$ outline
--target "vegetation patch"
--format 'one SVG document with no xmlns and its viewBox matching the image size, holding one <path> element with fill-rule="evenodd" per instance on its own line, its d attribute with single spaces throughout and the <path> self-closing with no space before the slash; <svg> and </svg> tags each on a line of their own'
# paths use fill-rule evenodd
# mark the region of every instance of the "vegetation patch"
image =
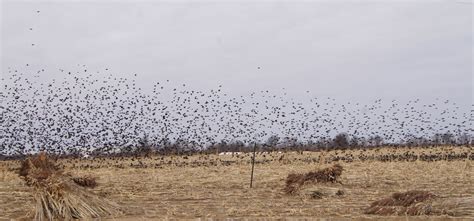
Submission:
<svg viewBox="0 0 474 221">
<path fill-rule="evenodd" d="M 72 179 L 76 184 L 81 186 L 83 187 L 90 188 L 94 188 L 98 185 L 96 181 L 96 178 L 91 176 L 86 176 L 82 177 L 73 177 Z"/>
<path fill-rule="evenodd" d="M 373 202 L 370 206 L 364 210 L 364 214 L 383 215 L 381 216 L 400 215 L 416 216 L 423 215 L 440 215 L 461 216 L 472 215 L 474 211 L 472 207 L 474 202 L 473 197 L 450 198 L 448 199 L 442 198 L 430 192 L 414 190 L 400 193 L 394 193 L 389 197 Z"/>
<path fill-rule="evenodd" d="M 28 158 L 21 163 L 19 174 L 25 181 L 27 185 L 33 188 L 33 194 L 36 202 L 34 212 L 34 220 L 56 220 L 89 219 L 102 217 L 118 213 L 117 207 L 112 203 L 100 198 L 79 184 L 69 175 L 64 174 L 62 170 L 58 169 L 54 161 L 44 153 Z M 87 186 L 92 184 L 91 180 L 87 179 L 76 179 L 81 183 Z"/>
<path fill-rule="evenodd" d="M 341 182 L 337 179 L 342 175 L 343 168 L 340 164 L 336 164 L 332 166 L 321 170 L 313 171 L 309 172 L 305 174 L 289 174 L 286 180 L 286 185 L 283 191 L 287 194 L 294 194 L 298 192 L 303 186 L 309 183 L 332 183 Z"/>
</svg>

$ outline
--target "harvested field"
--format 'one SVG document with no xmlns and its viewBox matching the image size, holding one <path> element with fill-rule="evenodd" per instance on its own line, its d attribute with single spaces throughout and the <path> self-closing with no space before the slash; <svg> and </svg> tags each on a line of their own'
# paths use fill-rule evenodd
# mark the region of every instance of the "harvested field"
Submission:
<svg viewBox="0 0 474 221">
<path fill-rule="evenodd" d="M 401 193 L 414 190 L 426 191 L 435 195 L 444 202 L 455 202 L 448 204 L 454 208 L 446 208 L 456 213 L 435 214 L 428 217 L 433 220 L 457 219 L 462 220 L 474 219 L 474 172 L 471 158 L 452 160 L 425 161 L 421 160 L 399 161 L 385 161 L 375 160 L 377 156 L 409 151 L 416 155 L 426 154 L 457 152 L 472 154 L 472 148 L 464 147 L 446 147 L 430 149 L 396 149 L 368 150 L 363 153 L 375 158 L 370 160 L 337 161 L 344 169 L 337 182 L 310 183 L 295 194 L 289 195 L 284 192 L 286 178 L 290 173 L 301 174 L 330 167 L 335 163 L 326 159 L 333 159 L 336 155 L 340 156 L 342 151 L 292 153 L 282 153 L 258 154 L 256 160 L 254 188 L 249 189 L 250 167 L 250 153 L 241 156 L 221 155 L 199 155 L 189 156 L 185 159 L 179 156 L 142 158 L 69 160 L 60 160 L 58 164 L 75 177 L 97 177 L 97 186 L 89 190 L 101 197 L 118 204 L 122 212 L 115 220 L 141 220 L 213 218 L 217 219 L 232 218 L 279 218 L 294 219 L 298 218 L 377 219 L 406 220 L 405 215 L 393 214 L 375 215 L 366 213 L 366 209 L 374 202 L 389 197 L 394 193 Z M 18 175 L 20 164 L 16 161 L 1 161 L 0 166 L 0 220 L 23 219 L 32 211 L 35 202 L 31 190 Z M 410 216 L 413 220 L 426 220 L 428 216 Z M 361 150 L 353 150 L 343 153 L 357 156 Z M 285 160 L 279 160 L 283 154 Z"/>
<path fill-rule="evenodd" d="M 124 221 L 157 220 L 246 220 L 474 220 L 474 154 L 472 56 L 472 0 L 416 1 L 245 1 L 161 1 L 30 1 L 0 0 L 1 15 L 0 70 L 0 220 L 49 221 L 103 220 Z"/>
</svg>

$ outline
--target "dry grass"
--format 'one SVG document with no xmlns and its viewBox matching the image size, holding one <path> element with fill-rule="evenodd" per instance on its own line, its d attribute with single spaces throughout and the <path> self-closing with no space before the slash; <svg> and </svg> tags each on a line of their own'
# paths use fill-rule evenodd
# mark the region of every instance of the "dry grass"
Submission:
<svg viewBox="0 0 474 221">
<path fill-rule="evenodd" d="M 26 159 L 21 164 L 19 174 L 25 181 L 27 185 L 32 188 L 34 198 L 36 202 L 33 216 L 34 220 L 52 220 L 56 219 L 65 220 L 80 219 L 78 218 L 87 219 L 96 218 L 114 214 L 116 212 L 114 206 L 110 203 L 102 199 L 78 185 L 74 178 L 64 174 L 46 154 L 42 153 L 37 156 Z M 79 180 L 84 182 L 84 179 Z"/>
<path fill-rule="evenodd" d="M 44 152 L 38 155 L 39 156 L 28 158 L 21 162 L 21 166 L 19 172 L 19 176 L 23 177 L 29 186 L 40 186 L 44 187 L 48 186 L 48 178 L 60 176 L 62 175 L 62 172 L 52 159 L 48 158 Z"/>
<path fill-rule="evenodd" d="M 460 216 L 463 214 L 469 214 L 473 212 L 474 198 L 472 197 L 443 199 L 432 193 L 427 191 L 412 190 L 410 191 L 399 193 L 394 193 L 389 197 L 373 202 L 363 213 L 386 216 L 401 215 L 405 216 L 436 215 L 441 215 Z M 468 205 L 470 205 L 470 209 Z"/>
<path fill-rule="evenodd" d="M 436 194 L 430 203 L 433 208 L 445 208 L 445 215 L 415 216 L 409 219 L 424 220 L 444 220 L 449 219 L 474 220 L 474 171 L 472 167 L 473 160 L 460 160 L 427 162 L 419 160 L 383 162 L 376 160 L 338 162 L 345 169 L 339 179 L 342 183 L 315 183 L 302 189 L 299 194 L 287 195 L 282 191 L 289 173 L 304 174 L 311 168 L 321 168 L 330 167 L 335 162 L 323 160 L 338 156 L 363 154 L 372 157 L 409 151 L 418 155 L 425 154 L 473 152 L 471 148 L 452 147 L 425 149 L 421 148 L 341 151 L 273 154 L 258 154 L 256 158 L 254 188 L 249 189 L 251 155 L 235 156 L 197 155 L 186 158 L 176 156 L 162 157 L 155 156 L 150 159 L 113 159 L 59 160 L 56 165 L 80 177 L 89 175 L 100 178 L 100 185 L 93 189 L 86 189 L 94 194 L 117 202 L 123 213 L 114 220 L 148 220 L 210 218 L 222 219 L 229 218 L 245 218 L 251 219 L 276 218 L 284 219 L 297 218 L 314 218 L 370 220 L 407 220 L 407 216 L 387 216 L 364 214 L 365 209 L 373 202 L 384 198 L 393 193 L 411 190 L 421 190 Z M 0 220 L 21 219 L 34 207 L 34 199 L 31 190 L 17 174 L 21 163 L 17 161 L 0 161 Z M 312 199 L 310 194 L 316 191 L 323 197 Z M 285 160 L 278 161 L 283 155 Z"/>
<path fill-rule="evenodd" d="M 295 174 L 293 173 L 289 174 L 286 180 L 286 185 L 283 191 L 288 194 L 295 194 L 301 188 L 305 185 L 309 183 L 326 183 L 330 182 L 333 183 L 338 182 L 338 179 L 342 174 L 343 169 L 341 165 L 336 164 L 331 167 L 320 170 L 309 172 L 305 174 Z"/>
<path fill-rule="evenodd" d="M 88 188 L 94 188 L 98 185 L 95 177 L 88 176 L 84 176 L 82 177 L 73 177 L 72 179 L 77 185 Z"/>
<path fill-rule="evenodd" d="M 432 215 L 438 211 L 433 211 L 429 201 L 437 197 L 435 194 L 425 191 L 419 191 L 415 190 L 401 193 L 393 193 L 391 197 L 385 198 L 374 202 L 364 211 L 366 214 L 387 215 Z"/>
</svg>

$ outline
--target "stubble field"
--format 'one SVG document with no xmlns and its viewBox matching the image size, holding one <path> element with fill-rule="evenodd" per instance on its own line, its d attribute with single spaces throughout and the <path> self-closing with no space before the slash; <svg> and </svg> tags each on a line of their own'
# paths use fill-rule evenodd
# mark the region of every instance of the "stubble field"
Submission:
<svg viewBox="0 0 474 221">
<path fill-rule="evenodd" d="M 101 197 L 117 204 L 121 212 L 107 218 L 111 220 L 141 220 L 186 219 L 190 220 L 203 219 L 221 220 L 230 218 L 235 220 L 272 219 L 300 220 L 320 218 L 339 219 L 405 220 L 408 218 L 416 220 L 470 220 L 474 219 L 474 188 L 473 151 L 472 147 L 439 147 L 435 148 L 387 148 L 367 150 L 341 150 L 314 152 L 260 153 L 256 156 L 254 187 L 249 189 L 251 162 L 251 154 L 172 156 L 159 156 L 132 158 L 65 159 L 57 161 L 66 171 L 76 175 L 87 175 L 96 177 L 99 185 L 91 191 Z M 374 201 L 387 197 L 396 192 L 404 192 L 412 190 L 428 191 L 436 195 L 438 202 L 446 202 L 450 204 L 449 212 L 443 215 L 423 216 L 382 216 L 365 214 L 364 210 Z M 20 165 L 20 161 L 1 161 L 0 166 L 0 220 L 14 219 L 29 220 L 34 203 L 32 191 L 16 173 Z M 298 193 L 290 195 L 283 191 L 288 173 L 304 173 L 328 167 L 337 163 L 344 169 L 338 183 L 307 183 Z"/>
</svg>

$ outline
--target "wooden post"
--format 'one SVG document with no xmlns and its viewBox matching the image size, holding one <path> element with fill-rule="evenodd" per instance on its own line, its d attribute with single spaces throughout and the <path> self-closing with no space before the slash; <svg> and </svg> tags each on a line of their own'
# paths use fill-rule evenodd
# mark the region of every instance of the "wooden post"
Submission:
<svg viewBox="0 0 474 221">
<path fill-rule="evenodd" d="M 252 188 L 253 184 L 254 167 L 255 160 L 256 150 L 256 143 L 254 144 L 253 153 L 252 162 L 251 177 L 250 184 L 250 188 Z"/>
</svg>

